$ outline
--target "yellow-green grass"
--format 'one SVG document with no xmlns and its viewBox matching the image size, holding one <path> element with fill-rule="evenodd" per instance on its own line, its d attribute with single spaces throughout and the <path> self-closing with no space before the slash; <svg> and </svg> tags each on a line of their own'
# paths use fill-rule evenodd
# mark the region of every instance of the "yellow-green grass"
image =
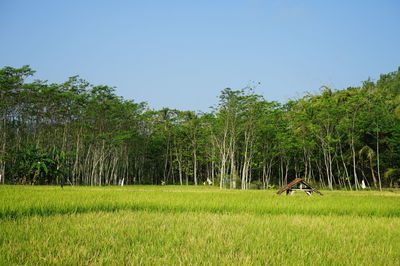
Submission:
<svg viewBox="0 0 400 266">
<path fill-rule="evenodd" d="M 274 191 L 238 191 L 199 187 L 153 186 L 119 187 L 68 187 L 63 189 L 55 187 L 0 186 L 0 265 L 23 264 L 152 264 L 264 264 L 287 265 L 301 264 L 354 265 L 400 265 L 400 193 L 368 191 L 356 192 L 322 191 L 326 195 L 308 197 L 301 193 L 289 197 L 276 195 Z"/>
</svg>

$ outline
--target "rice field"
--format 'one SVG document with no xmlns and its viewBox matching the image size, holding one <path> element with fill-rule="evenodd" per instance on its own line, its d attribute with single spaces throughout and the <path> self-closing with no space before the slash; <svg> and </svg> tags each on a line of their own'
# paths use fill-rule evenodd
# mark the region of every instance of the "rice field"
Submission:
<svg viewBox="0 0 400 266">
<path fill-rule="evenodd" d="M 274 191 L 255 191 L 221 190 L 209 187 L 149 186 L 105 187 L 64 187 L 0 186 L 0 265 L 28 264 L 32 265 L 55 264 L 59 265 L 82 264 L 139 264 L 150 265 L 193 264 L 234 265 L 264 264 L 271 265 L 400 265 L 400 191 L 378 191 L 323 191 L 324 195 L 308 197 L 298 192 L 293 196 L 277 196 Z"/>
</svg>

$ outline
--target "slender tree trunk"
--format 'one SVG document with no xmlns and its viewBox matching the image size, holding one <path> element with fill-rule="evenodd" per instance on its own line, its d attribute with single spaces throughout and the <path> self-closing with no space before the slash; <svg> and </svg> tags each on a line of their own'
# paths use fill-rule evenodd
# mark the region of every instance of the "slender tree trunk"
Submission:
<svg viewBox="0 0 400 266">
<path fill-rule="evenodd" d="M 197 174 L 197 156 L 196 149 L 193 149 L 193 168 L 194 180 L 194 184 L 197 185 L 198 185 Z"/>
<path fill-rule="evenodd" d="M 262 181 L 263 189 L 266 189 L 266 166 L 265 162 L 264 162 L 262 170 Z"/>
<path fill-rule="evenodd" d="M 376 150 L 377 166 L 377 172 L 378 176 L 379 186 L 380 192 L 382 189 L 381 183 L 380 166 L 380 159 L 379 142 L 379 127 L 377 123 L 376 138 Z"/>
<path fill-rule="evenodd" d="M 350 179 L 346 164 L 345 163 L 342 149 L 340 141 L 339 143 L 340 153 L 341 159 L 343 166 L 346 176 L 346 179 L 348 183 L 350 191 L 351 190 L 352 190 Z"/>
<path fill-rule="evenodd" d="M 235 155 L 234 148 L 232 148 L 230 157 L 231 161 L 231 179 L 230 186 L 232 189 L 236 189 L 237 185 L 236 186 L 237 180 L 237 171 L 238 171 L 236 166 L 235 159 Z"/>
<path fill-rule="evenodd" d="M 286 162 L 285 173 L 285 184 L 288 184 L 288 173 L 289 169 L 290 159 L 286 159 L 285 162 Z"/>
<path fill-rule="evenodd" d="M 177 149 L 176 148 L 177 158 L 178 166 L 179 178 L 180 184 L 182 187 L 183 183 L 182 168 L 182 162 L 181 155 L 179 154 Z"/>
<path fill-rule="evenodd" d="M 6 112 L 4 112 L 1 126 L 2 138 L 1 150 L 0 157 L 0 183 L 4 184 L 6 179 L 5 172 L 6 163 L 4 157 L 5 157 L 6 149 L 7 136 L 6 119 Z"/>
<path fill-rule="evenodd" d="M 163 177 L 163 181 L 166 182 L 167 182 L 167 172 L 168 162 L 169 146 L 169 140 L 168 140 L 167 139 L 167 144 L 164 163 Z M 168 138 L 169 139 L 169 136 Z"/>
<path fill-rule="evenodd" d="M 353 171 L 354 179 L 355 189 L 358 190 L 358 180 L 356 168 L 356 154 L 354 144 L 354 138 L 352 135 L 351 140 L 352 157 L 353 163 Z"/>
<path fill-rule="evenodd" d="M 334 180 L 333 173 L 333 168 L 332 164 L 333 162 L 332 155 L 330 151 L 331 150 L 328 150 L 328 154 L 329 170 L 329 186 L 330 190 L 333 190 L 333 184 Z"/>
<path fill-rule="evenodd" d="M 371 174 L 373 179 L 375 190 L 378 186 L 376 178 L 374 171 L 372 160 L 372 157 L 369 157 L 369 159 Z"/>
<path fill-rule="evenodd" d="M 280 186 L 282 186 L 286 185 L 284 179 L 284 173 L 283 164 L 283 160 L 281 156 L 280 161 Z"/>
</svg>

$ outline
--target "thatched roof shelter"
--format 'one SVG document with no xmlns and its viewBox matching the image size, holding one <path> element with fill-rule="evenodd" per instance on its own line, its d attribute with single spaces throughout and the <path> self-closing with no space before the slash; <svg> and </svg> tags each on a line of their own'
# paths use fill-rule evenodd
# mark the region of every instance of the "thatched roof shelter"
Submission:
<svg viewBox="0 0 400 266">
<path fill-rule="evenodd" d="M 310 196 L 314 191 L 322 196 L 323 194 L 302 179 L 301 178 L 297 178 L 285 186 L 280 189 L 277 193 L 279 195 L 282 193 L 286 191 L 286 195 L 290 195 L 294 193 L 296 191 L 303 191 L 308 195 Z M 298 186 L 300 186 L 299 188 L 295 188 Z"/>
</svg>

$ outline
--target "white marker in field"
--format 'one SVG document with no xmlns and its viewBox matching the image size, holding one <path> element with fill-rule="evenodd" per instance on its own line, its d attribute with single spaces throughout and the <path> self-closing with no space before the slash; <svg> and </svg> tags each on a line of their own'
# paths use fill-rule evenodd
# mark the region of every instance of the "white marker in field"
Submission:
<svg viewBox="0 0 400 266">
<path fill-rule="evenodd" d="M 211 180 L 208 178 L 207 179 L 208 185 L 212 185 L 213 184 Z"/>
<path fill-rule="evenodd" d="M 361 188 L 364 189 L 366 189 L 366 186 L 364 180 L 362 180 L 361 184 Z"/>
</svg>

